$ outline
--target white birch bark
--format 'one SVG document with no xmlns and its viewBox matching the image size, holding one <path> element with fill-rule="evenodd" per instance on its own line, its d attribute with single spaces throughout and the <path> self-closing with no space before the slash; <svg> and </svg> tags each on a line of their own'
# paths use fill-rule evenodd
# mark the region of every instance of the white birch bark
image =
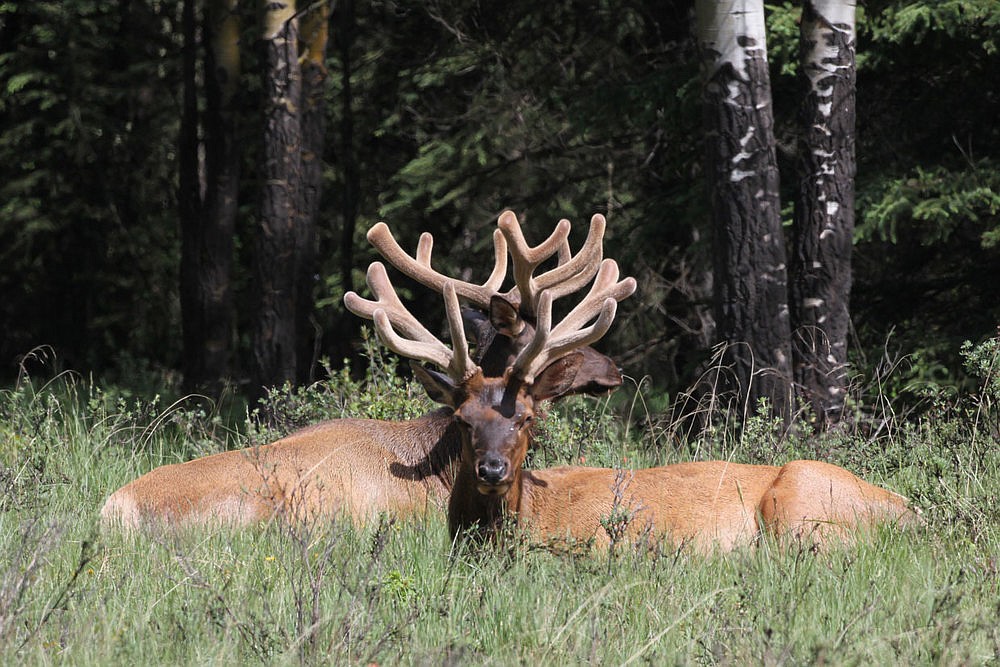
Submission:
<svg viewBox="0 0 1000 667">
<path fill-rule="evenodd" d="M 775 414 L 787 414 L 791 373 L 791 340 L 787 293 L 786 258 L 780 215 L 780 204 L 763 5 L 761 0 L 732 0 L 724 2 L 700 0 L 696 3 L 698 43 L 702 58 L 706 136 L 706 151 L 713 222 L 714 287 L 717 337 L 728 345 L 727 360 L 733 371 L 735 389 L 753 410 L 759 397 L 768 399 Z"/>
<path fill-rule="evenodd" d="M 801 25 L 800 62 L 803 79 L 802 131 L 799 152 L 799 192 L 793 229 L 792 296 L 796 381 L 803 398 L 811 404 L 817 417 L 827 425 L 836 420 L 843 408 L 846 395 L 847 336 L 849 328 L 849 301 L 854 220 L 855 130 L 855 0 L 805 0 Z"/>
</svg>

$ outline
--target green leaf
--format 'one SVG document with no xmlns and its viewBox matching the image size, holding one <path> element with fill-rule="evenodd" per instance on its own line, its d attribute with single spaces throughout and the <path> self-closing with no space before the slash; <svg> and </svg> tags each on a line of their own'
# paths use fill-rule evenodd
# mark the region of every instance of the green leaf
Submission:
<svg viewBox="0 0 1000 667">
<path fill-rule="evenodd" d="M 36 79 L 35 73 L 31 72 L 26 72 L 13 75 L 8 80 L 6 87 L 6 92 L 9 94 L 15 94 L 21 91 Z"/>
</svg>

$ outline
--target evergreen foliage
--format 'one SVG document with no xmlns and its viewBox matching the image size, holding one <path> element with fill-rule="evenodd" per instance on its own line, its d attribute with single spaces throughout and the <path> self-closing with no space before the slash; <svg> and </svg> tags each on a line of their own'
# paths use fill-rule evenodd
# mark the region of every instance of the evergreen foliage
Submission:
<svg viewBox="0 0 1000 667">
<path fill-rule="evenodd" d="M 516 2 L 508 3 L 358 3 L 349 22 L 334 8 L 328 64 L 327 136 L 319 233 L 318 324 L 323 332 L 321 353 L 338 362 L 357 353 L 359 325 L 340 306 L 344 290 L 360 287 L 371 253 L 362 231 L 384 218 L 410 248 L 425 229 L 439 239 L 434 257 L 444 270 L 482 275 L 491 260 L 487 230 L 505 206 L 526 214 L 528 228 L 546 228 L 563 215 L 577 222 L 572 241 L 578 244 L 591 212 L 609 214 L 608 252 L 640 279 L 641 293 L 623 307 L 613 337 L 605 344 L 628 371 L 674 393 L 692 385 L 709 354 L 714 332 L 707 304 L 712 285 L 706 246 L 707 204 L 703 183 L 698 79 L 688 3 Z M 109 376 L 140 367 L 170 378 L 180 366 L 179 231 L 176 195 L 181 104 L 179 3 L 20 2 L 0 4 L 0 329 L 0 371 L 10 380 L 18 358 L 39 344 L 52 344 L 64 365 Z M 964 376 L 957 348 L 963 339 L 984 340 L 1000 318 L 994 292 L 1000 268 L 997 198 L 1000 167 L 998 5 L 988 0 L 880 1 L 860 7 L 858 27 L 858 224 L 852 304 L 858 371 L 874 365 L 891 331 L 902 355 L 921 354 L 916 374 L 953 382 Z M 242 89 L 244 162 L 234 279 L 237 320 L 235 381 L 247 379 L 253 215 L 259 185 L 257 81 L 247 75 Z M 794 79 L 798 8 L 787 3 L 768 7 L 769 46 L 780 169 L 790 175 L 798 94 Z M 439 313 L 439 299 L 414 289 L 414 310 Z M 783 179 L 783 201 L 793 201 L 793 179 Z M 251 27 L 254 8 L 241 5 Z"/>
<path fill-rule="evenodd" d="M 77 368 L 107 369 L 132 356 L 174 366 L 179 356 L 176 300 L 178 255 L 174 193 L 177 125 L 180 111 L 177 99 L 178 36 L 163 28 L 172 25 L 171 4 L 80 2 L 5 2 L 0 11 L 0 79 L 4 93 L 0 100 L 0 294 L 1 356 L 5 377 L 14 372 L 16 358 L 43 342 L 55 346 L 66 363 Z"/>
</svg>

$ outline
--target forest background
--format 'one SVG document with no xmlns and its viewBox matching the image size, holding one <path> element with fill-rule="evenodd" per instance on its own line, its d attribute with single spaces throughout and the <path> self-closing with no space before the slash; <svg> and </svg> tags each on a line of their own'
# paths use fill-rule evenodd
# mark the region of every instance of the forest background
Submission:
<svg viewBox="0 0 1000 667">
<path fill-rule="evenodd" d="M 384 219 L 409 250 L 422 230 L 435 234 L 435 263 L 447 272 L 482 280 L 491 264 L 490 233 L 501 210 L 512 207 L 538 240 L 562 216 L 575 222 L 572 242 L 578 247 L 592 212 L 609 216 L 606 252 L 641 283 L 603 346 L 633 378 L 643 377 L 670 396 L 695 384 L 713 353 L 711 215 L 704 155 L 703 101 L 693 6 L 683 2 L 357 3 L 347 0 L 300 7 L 302 113 L 313 112 L 320 140 L 303 159 L 315 173 L 311 258 L 292 265 L 306 272 L 304 298 L 299 301 L 298 365 L 287 379 L 304 384 L 358 354 L 361 322 L 342 308 L 344 291 L 363 288 L 364 269 L 375 256 L 363 232 Z M 254 341 L 260 326 L 262 231 L 266 226 L 267 130 L 271 76 L 288 55 L 268 53 L 253 3 L 72 0 L 0 3 L 0 375 L 13 380 L 26 352 L 49 345 L 56 365 L 139 390 L 194 389 L 217 393 L 220 378 L 200 373 L 185 356 L 185 336 L 221 336 L 223 377 L 250 396 L 282 374 L 261 374 Z M 988 0 L 867 2 L 857 7 L 857 170 L 850 342 L 851 374 L 870 374 L 888 362 L 896 370 L 882 394 L 905 403 L 942 388 L 962 388 L 961 343 L 995 336 L 1000 318 L 1000 94 L 999 5 Z M 184 229 L 217 202 L 208 183 L 225 168 L 232 175 L 224 201 L 236 206 L 225 263 L 231 261 L 221 333 L 183 328 Z M 791 226 L 802 88 L 797 77 L 800 7 L 786 3 L 767 6 L 767 46 L 784 227 Z M 212 74 L 230 66 L 208 39 L 228 32 L 239 49 L 237 65 L 222 82 Z M 440 310 L 437 296 L 412 289 L 411 309 L 431 321 Z M 228 128 L 226 162 L 212 157 L 213 122 Z"/>
</svg>

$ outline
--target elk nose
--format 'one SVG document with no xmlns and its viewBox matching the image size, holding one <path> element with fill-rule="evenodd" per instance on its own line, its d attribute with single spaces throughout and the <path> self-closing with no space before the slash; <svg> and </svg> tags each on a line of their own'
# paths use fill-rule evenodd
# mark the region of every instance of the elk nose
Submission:
<svg viewBox="0 0 1000 667">
<path fill-rule="evenodd" d="M 486 454 L 480 460 L 477 467 L 477 472 L 479 479 L 483 482 L 490 484 L 497 484 L 505 478 L 507 473 L 507 462 L 501 457 L 495 454 Z"/>
</svg>

